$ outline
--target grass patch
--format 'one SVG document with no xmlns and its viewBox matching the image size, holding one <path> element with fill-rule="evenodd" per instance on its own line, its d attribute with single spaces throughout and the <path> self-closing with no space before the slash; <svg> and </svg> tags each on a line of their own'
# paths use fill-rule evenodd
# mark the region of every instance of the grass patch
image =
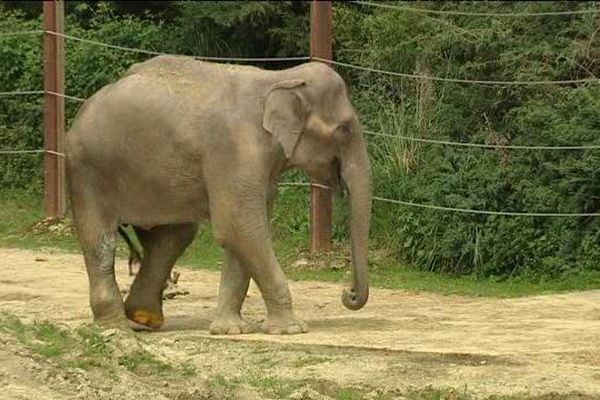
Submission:
<svg viewBox="0 0 600 400">
<path fill-rule="evenodd" d="M 165 382 L 177 382 L 176 386 L 187 385 L 196 374 L 196 367 L 191 360 L 178 364 L 162 360 L 140 346 L 133 346 L 129 339 L 138 340 L 134 337 L 103 335 L 96 327 L 85 325 L 72 330 L 46 321 L 26 323 L 11 314 L 0 314 L 0 334 L 12 336 L 22 345 L 40 356 L 54 360 L 47 368 L 57 368 L 62 372 L 67 368 L 94 369 L 113 377 L 128 371 L 140 377 L 147 384 L 163 388 Z M 192 393 L 182 392 L 182 399 L 197 398 L 234 399 L 251 392 L 266 398 L 286 399 L 294 393 L 294 398 L 319 398 L 323 396 L 338 400 L 389 400 L 399 398 L 410 400 L 470 400 L 475 397 L 466 388 L 442 388 L 430 387 L 404 391 L 388 391 L 366 386 L 355 387 L 341 386 L 334 381 L 322 379 L 290 379 L 278 377 L 275 370 L 265 374 L 264 363 L 266 357 L 260 356 L 261 362 L 253 363 L 240 375 L 235 369 L 231 372 L 234 376 L 218 374 L 209 377 L 205 384 Z M 576 393 L 555 393 L 537 396 L 524 393 L 507 396 L 489 396 L 485 400 L 592 400 L 594 397 Z M 323 356 L 302 356 L 292 364 L 296 368 L 327 361 Z M 251 351 L 252 345 L 244 343 L 243 347 Z M 162 379 L 146 379 L 155 377 Z"/>
<path fill-rule="evenodd" d="M 0 316 L 0 332 L 13 336 L 22 346 L 38 356 L 54 359 L 63 368 L 80 368 L 86 370 L 94 368 L 107 368 L 110 363 L 110 358 L 113 351 L 109 340 L 103 336 L 97 327 L 90 325 L 81 326 L 74 330 L 63 327 L 47 321 L 35 321 L 31 323 L 24 323 L 17 317 L 3 312 Z"/>
<path fill-rule="evenodd" d="M 0 332 L 8 333 L 14 335 L 20 343 L 34 353 L 47 357 L 56 357 L 62 355 L 73 346 L 74 339 L 67 330 L 58 326 L 45 321 L 41 322 L 37 321 L 29 325 L 24 324 L 15 316 L 4 314 L 0 314 Z"/>
<path fill-rule="evenodd" d="M 375 287 L 421 291 L 452 295 L 512 297 L 600 288 L 600 272 L 593 274 L 568 276 L 558 280 L 535 282 L 516 278 L 500 280 L 488 278 L 482 279 L 473 275 L 455 276 L 418 270 L 402 264 L 394 257 L 375 254 L 370 258 L 370 283 Z M 326 265 L 319 267 L 295 268 L 291 266 L 296 259 L 306 257 L 308 236 L 304 233 L 307 227 L 304 212 L 307 204 L 302 204 L 295 210 L 291 195 L 283 195 L 273 220 L 276 225 L 275 250 L 288 278 L 296 280 L 310 280 L 342 283 L 346 281 L 348 266 L 339 260 L 349 259 L 348 249 L 339 246 L 333 255 L 310 260 L 311 264 Z M 11 191 L 0 194 L 0 246 L 33 249 L 53 248 L 68 251 L 79 252 L 79 244 L 70 229 L 53 229 L 41 230 L 31 229 L 43 218 L 41 197 L 27 192 Z M 201 229 L 194 241 L 179 260 L 177 264 L 200 269 L 219 270 L 222 264 L 223 250 L 214 243 L 209 225 Z M 128 253 L 125 244 L 119 239 L 117 250 L 118 257 L 127 257 Z M 298 217 L 283 218 L 281 213 L 298 214 Z M 328 267 L 330 262 L 337 268 Z"/>
<path fill-rule="evenodd" d="M 297 384 L 293 382 L 283 380 L 273 376 L 262 376 L 262 372 L 258 372 L 256 376 L 250 378 L 244 381 L 262 393 L 270 397 L 281 398 L 287 398 L 297 388 Z"/>
<path fill-rule="evenodd" d="M 172 378 L 176 379 L 192 377 L 196 375 L 196 369 L 193 363 L 188 361 L 176 366 L 161 360 L 153 354 L 138 346 L 132 346 L 129 341 L 123 343 L 114 341 L 110 335 L 104 335 L 95 325 L 85 325 L 72 329 L 62 327 L 47 321 L 35 321 L 31 323 L 25 323 L 12 314 L 0 313 L 0 332 L 14 337 L 23 347 L 40 356 L 53 359 L 62 368 L 80 368 L 86 370 L 99 368 L 109 373 L 121 367 L 139 376 L 155 376 Z M 139 340 L 132 336 L 127 340 Z"/>
<path fill-rule="evenodd" d="M 139 350 L 133 353 L 125 355 L 118 358 L 118 364 L 124 367 L 128 370 L 138 375 L 142 375 L 146 376 L 155 375 L 161 376 L 173 370 L 172 366 L 160 360 L 152 354 L 143 350 Z"/>
<path fill-rule="evenodd" d="M 27 192 L 21 191 L 4 191 L 0 193 L 0 246 L 9 247 L 16 247 L 28 249 L 55 248 L 68 251 L 79 251 L 79 245 L 75 236 L 61 230 L 55 231 L 49 229 L 45 231 L 37 231 L 32 229 L 36 223 L 40 221 L 44 218 L 43 211 L 42 196 Z"/>
<path fill-rule="evenodd" d="M 179 367 L 179 369 L 182 377 L 187 378 L 195 376 L 197 372 L 196 366 L 189 360 L 185 362 Z"/>
<path fill-rule="evenodd" d="M 360 392 L 354 389 L 350 388 L 343 388 L 338 391 L 338 392 L 337 396 L 338 400 L 362 400 L 365 396 Z"/>
<path fill-rule="evenodd" d="M 331 360 L 330 358 L 324 357 L 312 356 L 310 357 L 305 357 L 299 358 L 293 362 L 293 366 L 297 368 L 301 368 L 309 366 L 312 366 L 327 362 Z"/>
</svg>

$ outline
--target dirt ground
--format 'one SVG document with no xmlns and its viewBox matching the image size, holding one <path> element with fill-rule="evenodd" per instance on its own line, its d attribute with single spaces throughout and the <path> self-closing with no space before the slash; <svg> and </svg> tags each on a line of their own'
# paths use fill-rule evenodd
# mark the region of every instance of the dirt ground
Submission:
<svg viewBox="0 0 600 400">
<path fill-rule="evenodd" d="M 577 392 L 600 397 L 600 290 L 512 299 L 471 298 L 394 290 L 372 289 L 370 301 L 362 311 L 345 310 L 340 301 L 341 285 L 313 282 L 291 282 L 297 315 L 309 323 L 311 331 L 304 335 L 278 336 L 254 334 L 225 337 L 210 336 L 207 330 L 215 310 L 219 276 L 214 272 L 178 268 L 181 273 L 179 288 L 190 291 L 188 295 L 165 301 L 166 324 L 160 332 L 140 335 L 157 351 L 171 360 L 192 359 L 201 375 L 189 381 L 190 386 L 210 376 L 236 376 L 245 367 L 267 356 L 272 362 L 263 369 L 283 380 L 301 380 L 398 392 L 430 386 L 464 388 L 476 397 L 521 393 L 538 394 Z M 73 327 L 90 321 L 87 282 L 82 257 L 78 255 L 9 249 L 0 249 L 0 310 L 28 320 L 44 319 Z M 101 393 L 103 383 L 88 376 L 65 379 L 72 384 L 45 379 L 41 366 L 7 344 L 0 344 L 0 399 L 50 399 L 77 398 L 77 392 Z M 243 311 L 245 318 L 259 322 L 264 316 L 264 306 L 256 287 L 252 286 Z M 124 260 L 117 260 L 119 285 L 127 288 L 131 280 Z M 133 390 L 143 384 L 128 378 L 118 383 Z M 119 399 L 120 388 L 112 386 L 108 392 Z M 162 392 L 156 392 L 154 398 L 166 398 Z M 147 389 L 136 392 L 149 398 Z M 261 398 L 243 393 L 240 398 Z M 130 393 L 127 398 L 138 398 Z"/>
</svg>

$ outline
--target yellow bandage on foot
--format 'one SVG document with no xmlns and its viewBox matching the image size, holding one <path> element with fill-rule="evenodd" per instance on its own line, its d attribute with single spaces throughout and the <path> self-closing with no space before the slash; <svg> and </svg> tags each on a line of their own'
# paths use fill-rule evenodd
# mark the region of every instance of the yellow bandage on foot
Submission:
<svg viewBox="0 0 600 400">
<path fill-rule="evenodd" d="M 164 320 L 163 316 L 158 314 L 142 310 L 135 310 L 131 316 L 131 320 L 139 324 L 147 326 L 153 329 L 157 329 L 163 326 Z"/>
</svg>

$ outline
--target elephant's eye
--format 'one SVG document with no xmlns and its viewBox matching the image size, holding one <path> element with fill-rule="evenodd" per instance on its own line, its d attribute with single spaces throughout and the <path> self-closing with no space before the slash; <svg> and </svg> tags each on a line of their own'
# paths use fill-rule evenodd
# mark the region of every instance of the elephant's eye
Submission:
<svg viewBox="0 0 600 400">
<path fill-rule="evenodd" d="M 351 136 L 352 132 L 350 124 L 346 123 L 345 123 L 341 125 L 340 125 L 339 129 L 343 136 L 347 137 Z"/>
<path fill-rule="evenodd" d="M 334 132 L 334 135 L 338 141 L 343 142 L 341 143 L 346 142 L 351 139 L 353 131 L 352 129 L 352 125 L 348 122 L 344 122 L 344 123 L 339 124 Z"/>
</svg>

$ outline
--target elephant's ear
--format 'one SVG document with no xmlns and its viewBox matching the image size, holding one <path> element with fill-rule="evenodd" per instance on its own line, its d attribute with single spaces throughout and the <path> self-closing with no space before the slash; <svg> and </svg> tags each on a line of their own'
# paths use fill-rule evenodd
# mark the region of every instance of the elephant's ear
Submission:
<svg viewBox="0 0 600 400">
<path fill-rule="evenodd" d="M 275 84 L 269 89 L 266 99 L 263 117 L 263 128 L 274 136 L 283 148 L 287 158 L 291 157 L 293 153 L 301 132 L 304 127 L 305 123 L 306 106 L 302 97 L 297 89 L 305 84 L 304 80 L 294 79 L 279 82 Z"/>
</svg>

